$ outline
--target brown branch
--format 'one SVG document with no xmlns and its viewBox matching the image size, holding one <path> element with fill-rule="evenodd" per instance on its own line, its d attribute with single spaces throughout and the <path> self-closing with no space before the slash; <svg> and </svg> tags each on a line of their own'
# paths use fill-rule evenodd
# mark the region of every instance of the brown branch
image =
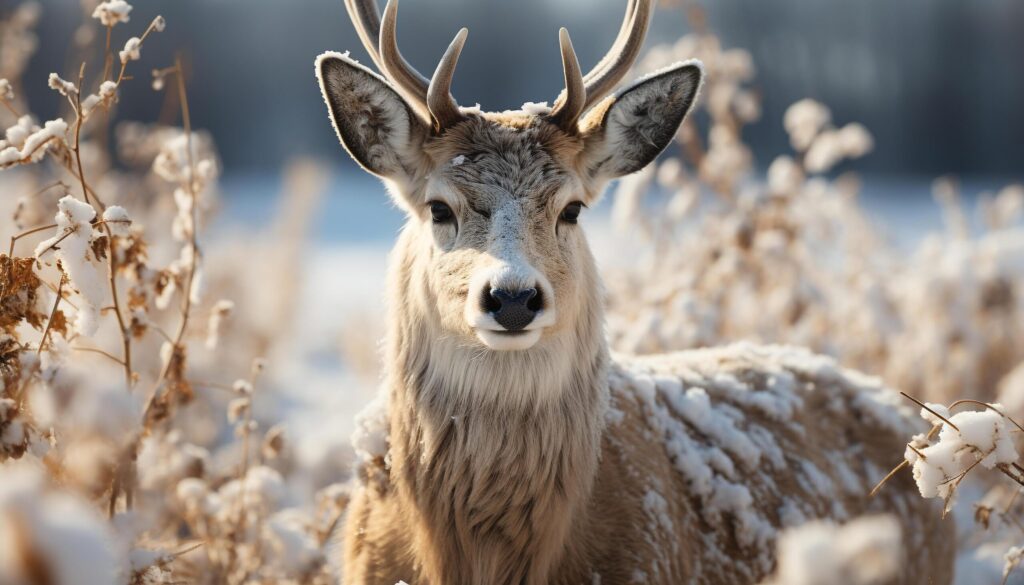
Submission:
<svg viewBox="0 0 1024 585">
<path fill-rule="evenodd" d="M 56 228 L 58 224 L 50 224 L 30 229 L 13 236 L 11 236 L 8 254 L 9 257 L 13 257 L 14 248 L 16 241 L 24 237 L 43 231 Z"/>
<path fill-rule="evenodd" d="M 900 394 L 918 405 L 951 427 L 959 432 L 959 428 L 949 420 L 936 412 L 924 403 L 906 393 L 901 391 Z"/>
<path fill-rule="evenodd" d="M 154 29 L 157 21 L 160 17 L 158 16 L 151 21 L 149 25 L 139 39 L 139 48 L 141 49 L 145 41 Z M 121 67 L 119 74 L 115 83 L 120 86 L 121 82 L 128 79 L 132 79 L 130 77 L 126 77 L 125 72 L 129 61 L 123 61 Z"/>
<path fill-rule="evenodd" d="M 48 252 L 54 249 L 64 240 L 68 237 L 75 233 L 76 233 L 77 229 L 66 229 L 62 235 L 56 240 L 40 252 L 36 254 L 37 259 L 38 258 L 44 255 Z"/>
<path fill-rule="evenodd" d="M 81 89 L 84 77 L 85 63 L 83 62 L 80 68 L 79 79 L 79 90 L 75 94 L 75 99 L 73 103 L 76 116 L 75 129 L 75 138 L 73 151 L 77 165 L 78 177 L 82 184 L 83 196 L 86 203 L 92 204 L 90 197 L 90 191 L 86 186 L 84 180 L 84 173 L 80 153 L 80 147 L 81 131 L 84 121 L 84 117 L 81 106 Z M 95 199 L 101 211 L 105 210 L 105 206 L 97 199 Z"/>
<path fill-rule="evenodd" d="M 909 465 L 908 461 L 904 459 L 904 460 L 889 472 L 869 493 L 869 497 L 874 497 L 877 493 L 884 485 L 887 482 L 901 470 Z"/>
<path fill-rule="evenodd" d="M 949 409 L 951 410 L 962 404 L 972 404 L 984 407 L 995 412 L 1008 420 L 1012 423 L 1022 432 L 1024 432 L 1024 426 L 1022 426 L 1012 418 L 990 404 L 971 399 L 960 399 L 950 405 Z"/>
<path fill-rule="evenodd" d="M 20 119 L 21 115 L 8 101 L 4 99 L 0 99 L 0 103 L 16 118 L 14 119 Z"/>
<path fill-rule="evenodd" d="M 180 58 L 177 56 L 173 70 L 178 82 L 178 93 L 182 111 L 183 126 L 186 140 L 186 151 L 189 169 L 188 178 L 186 187 L 189 194 L 192 218 L 190 233 L 191 261 L 182 292 L 181 320 L 173 342 L 173 347 L 180 347 L 188 326 L 192 305 L 191 299 L 195 276 L 197 269 L 199 254 L 197 235 L 198 220 L 197 211 L 197 197 L 195 179 L 195 167 L 192 150 L 192 135 L 190 115 L 186 88 Z M 168 360 L 165 364 L 144 409 L 143 420 L 144 426 L 148 424 L 149 417 L 166 380 L 172 360 Z"/>
<path fill-rule="evenodd" d="M 133 375 L 131 361 L 131 339 L 130 332 L 121 310 L 116 280 L 117 272 L 117 259 L 115 247 L 115 236 L 106 221 L 101 221 L 96 224 L 101 225 L 107 236 L 108 260 L 108 278 L 115 314 L 121 334 L 122 339 L 124 376 L 127 391 L 131 391 L 133 383 Z M 85 202 L 90 203 L 90 190 L 86 183 L 81 157 L 81 132 L 84 116 L 81 107 L 81 90 L 76 95 L 76 125 L 74 145 L 73 151 Z M 92 192 L 93 197 L 101 212 L 106 210 L 106 205 Z M 84 76 L 85 63 L 80 67 L 79 80 L 79 88 L 81 88 Z"/>
<path fill-rule="evenodd" d="M 106 27 L 106 36 L 104 54 L 104 66 L 103 73 L 101 77 L 101 81 L 106 80 L 112 67 L 111 39 L 113 24 L 108 24 Z"/>
<path fill-rule="evenodd" d="M 51 143 L 52 141 L 58 138 L 51 136 L 39 144 L 23 157 L 19 159 L 0 166 L 0 169 L 5 169 L 30 162 L 35 153 L 45 146 Z"/>
<path fill-rule="evenodd" d="M 61 274 L 55 301 L 50 314 L 36 353 L 37 359 L 41 354 L 42 350 L 45 345 L 50 332 L 52 324 L 63 295 L 63 287 L 65 280 L 65 276 Z"/>
<path fill-rule="evenodd" d="M 108 358 L 123 367 L 125 363 L 120 359 L 113 355 L 103 350 L 96 348 L 92 348 L 76 346 L 71 348 L 72 350 L 77 351 L 95 353 L 103 356 Z"/>
</svg>

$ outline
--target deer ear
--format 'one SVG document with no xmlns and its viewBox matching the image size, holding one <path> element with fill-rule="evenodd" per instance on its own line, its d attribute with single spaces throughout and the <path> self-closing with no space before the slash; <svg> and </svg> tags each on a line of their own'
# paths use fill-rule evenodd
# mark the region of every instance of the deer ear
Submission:
<svg viewBox="0 0 1024 585">
<path fill-rule="evenodd" d="M 673 66 L 642 79 L 601 103 L 582 120 L 580 126 L 585 143 L 583 154 L 586 166 L 595 177 L 614 179 L 640 170 L 653 161 L 671 142 L 683 120 L 695 101 L 704 76 L 703 65 L 698 61 L 687 61 Z"/>
<path fill-rule="evenodd" d="M 316 59 L 316 73 L 333 125 L 342 144 L 356 162 L 367 171 L 385 178 L 397 180 L 414 176 L 422 155 L 419 147 L 427 135 L 425 126 L 412 111 L 405 101 L 386 80 L 348 57 L 338 53 L 324 53 Z"/>
</svg>

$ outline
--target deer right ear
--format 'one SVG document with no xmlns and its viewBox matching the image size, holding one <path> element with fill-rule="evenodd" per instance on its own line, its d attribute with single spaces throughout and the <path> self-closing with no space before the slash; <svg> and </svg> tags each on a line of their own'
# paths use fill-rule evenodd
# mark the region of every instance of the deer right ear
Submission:
<svg viewBox="0 0 1024 585">
<path fill-rule="evenodd" d="M 580 124 L 585 143 L 584 154 L 586 165 L 595 177 L 613 179 L 639 171 L 653 161 L 671 142 L 683 120 L 694 104 L 704 77 L 703 67 L 697 60 L 677 64 L 640 80 L 595 107 Z"/>
<path fill-rule="evenodd" d="M 425 126 L 391 85 L 381 77 L 344 54 L 324 53 L 316 59 L 316 74 L 332 121 L 340 141 L 355 161 L 369 172 L 387 179 L 399 180 L 413 177 L 421 159 L 421 146 L 428 133 Z"/>
</svg>

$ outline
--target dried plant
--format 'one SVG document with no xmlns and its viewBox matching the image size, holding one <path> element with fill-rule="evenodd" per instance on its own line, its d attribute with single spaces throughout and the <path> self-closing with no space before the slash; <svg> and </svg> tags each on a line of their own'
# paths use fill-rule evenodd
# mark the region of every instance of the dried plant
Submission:
<svg viewBox="0 0 1024 585">
<path fill-rule="evenodd" d="M 214 199 L 219 165 L 211 137 L 191 127 L 185 69 L 180 61 L 154 70 L 155 86 L 173 92 L 181 108 L 181 127 L 127 124 L 117 128 L 117 150 L 131 173 L 108 173 L 112 158 L 104 141 L 122 83 L 132 83 L 131 70 L 166 22 L 158 16 L 119 50 L 112 49 L 119 30 L 132 27 L 130 3 L 114 0 L 85 6 L 104 32 L 102 69 L 83 62 L 72 80 L 51 73 L 48 85 L 67 100 L 70 115 L 39 124 L 20 98 L 20 73 L 36 44 L 31 30 L 40 6 L 25 4 L 2 23 L 5 45 L 0 96 L 8 129 L 0 146 L 0 165 L 14 192 L 28 193 L 17 202 L 7 253 L 0 256 L 0 464 L 4 487 L 0 492 L 0 583 L 333 583 L 325 551 L 345 498 L 336 486 L 307 506 L 289 508 L 281 472 L 291 465 L 285 429 L 275 425 L 264 433 L 251 405 L 264 361 L 231 345 L 251 332 L 224 330 L 234 303 L 208 294 L 200 232 Z M 212 408 L 237 429 L 237 438 L 223 446 L 210 436 L 205 443 L 235 454 L 223 463 L 197 441 Z M 243 359 L 251 363 L 250 375 L 231 385 L 199 381 L 222 352 L 232 355 L 216 371 L 222 376 Z M 171 204 L 175 215 L 169 230 L 157 219 Z M 215 282 L 214 294 L 227 293 L 236 283 Z M 321 187 L 315 178 L 297 192 L 313 193 Z M 301 176 L 318 175 L 316 169 L 305 168 Z"/>
</svg>

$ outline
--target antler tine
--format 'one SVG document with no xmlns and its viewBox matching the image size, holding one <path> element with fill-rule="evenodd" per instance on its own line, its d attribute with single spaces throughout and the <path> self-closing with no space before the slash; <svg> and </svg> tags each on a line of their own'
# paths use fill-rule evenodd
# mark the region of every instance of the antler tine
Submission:
<svg viewBox="0 0 1024 585">
<path fill-rule="evenodd" d="M 414 110 L 425 119 L 430 119 L 426 107 L 426 96 L 428 81 L 405 60 L 398 49 L 395 30 L 396 26 L 397 0 L 389 0 L 384 16 L 383 23 L 376 0 L 345 0 L 345 5 L 362 43 L 377 67 L 409 100 Z"/>
<path fill-rule="evenodd" d="M 649 26 L 652 9 L 652 0 L 629 0 L 626 16 L 619 35 L 610 51 L 584 79 L 586 88 L 586 102 L 585 109 L 590 107 L 610 93 L 628 72 L 638 56 Z"/>
<path fill-rule="evenodd" d="M 620 47 L 628 36 L 632 25 L 637 6 L 637 0 L 627 0 L 627 7 L 619 30 L 614 41 L 608 51 L 602 58 L 584 77 L 585 82 L 589 82 L 608 67 L 609 63 L 613 58 L 621 49 Z"/>
<path fill-rule="evenodd" d="M 468 35 L 468 28 L 462 28 L 453 40 L 446 51 L 429 83 L 427 94 L 427 107 L 434 121 L 434 132 L 439 132 L 465 119 L 451 93 L 451 86 L 456 66 Z"/>
<path fill-rule="evenodd" d="M 581 69 L 568 32 L 566 28 L 560 28 L 559 37 L 565 83 L 565 90 L 557 101 L 549 117 L 552 122 L 569 132 L 574 131 L 576 122 L 585 110 L 587 96 Z"/>
<path fill-rule="evenodd" d="M 360 39 L 371 58 L 379 70 L 383 70 L 379 50 L 379 34 L 381 22 L 379 11 L 375 0 L 345 0 L 345 6 Z"/>
</svg>

